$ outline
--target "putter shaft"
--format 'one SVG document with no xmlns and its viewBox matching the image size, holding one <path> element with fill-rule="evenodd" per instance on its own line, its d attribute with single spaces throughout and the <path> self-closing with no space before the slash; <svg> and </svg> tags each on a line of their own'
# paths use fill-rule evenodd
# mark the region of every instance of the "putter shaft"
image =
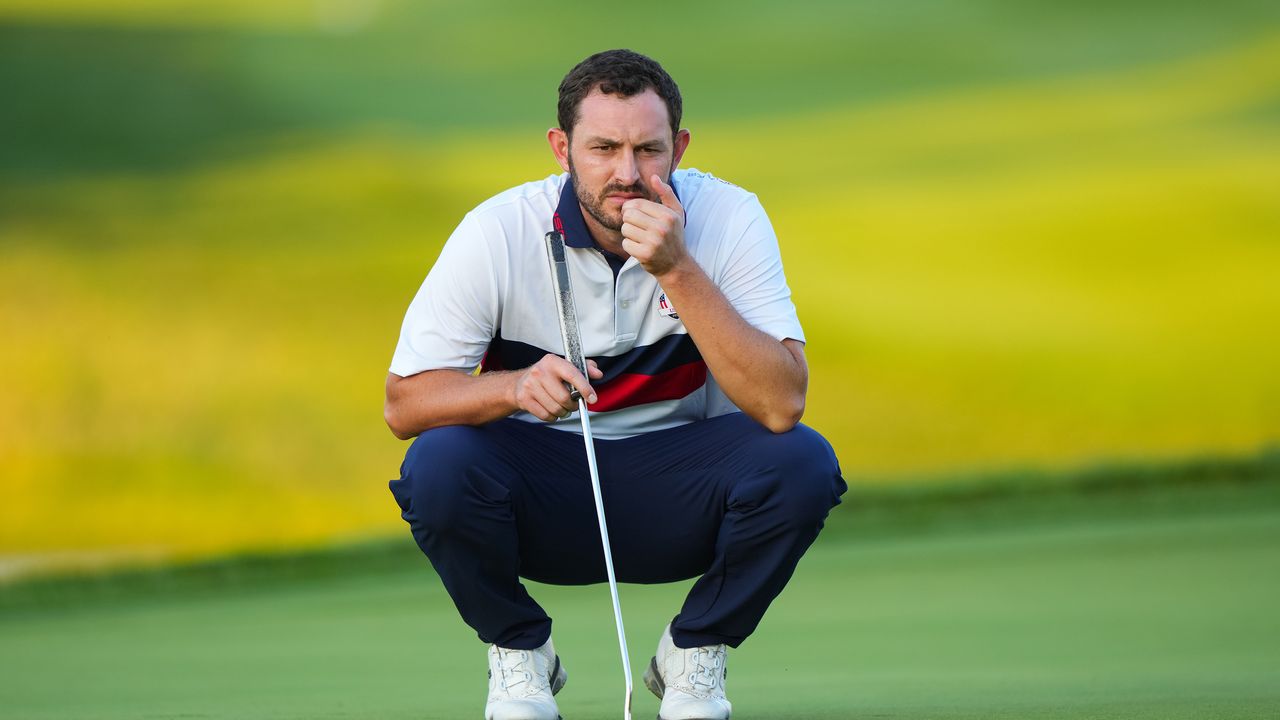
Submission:
<svg viewBox="0 0 1280 720">
<path fill-rule="evenodd" d="M 598 471 L 588 412 L 585 399 L 578 397 L 578 404 L 589 470 L 600 531 L 607 574 L 624 672 L 626 695 L 624 701 L 624 720 L 631 720 L 631 707 L 633 691 L 633 683 L 628 650 L 612 558 L 612 554 L 604 511 Z"/>
</svg>

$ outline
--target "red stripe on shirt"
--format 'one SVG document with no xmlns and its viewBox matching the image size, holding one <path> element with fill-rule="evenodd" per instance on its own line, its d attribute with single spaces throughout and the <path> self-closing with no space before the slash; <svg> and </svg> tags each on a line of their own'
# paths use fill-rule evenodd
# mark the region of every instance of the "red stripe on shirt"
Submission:
<svg viewBox="0 0 1280 720">
<path fill-rule="evenodd" d="M 706 382 L 707 370 L 705 362 L 699 361 L 685 364 L 654 375 L 622 374 L 597 389 L 598 401 L 589 406 L 591 411 L 604 412 L 650 403 L 683 398 L 703 386 Z"/>
</svg>

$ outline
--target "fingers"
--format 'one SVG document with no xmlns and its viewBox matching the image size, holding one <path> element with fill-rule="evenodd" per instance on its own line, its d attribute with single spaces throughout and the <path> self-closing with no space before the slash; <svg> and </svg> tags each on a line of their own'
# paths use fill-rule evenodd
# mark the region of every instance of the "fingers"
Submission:
<svg viewBox="0 0 1280 720">
<path fill-rule="evenodd" d="M 625 202 L 622 206 L 623 219 L 630 217 L 642 222 L 648 220 L 653 221 L 668 222 L 681 216 L 680 212 L 665 205 L 641 198 L 635 198 Z"/>
<path fill-rule="evenodd" d="M 601 379 L 604 375 L 603 371 L 599 369 L 598 364 L 593 359 L 588 359 L 587 362 L 588 370 L 588 374 L 591 379 Z M 589 402 L 594 402 L 594 400 L 589 400 Z"/>
<path fill-rule="evenodd" d="M 637 246 L 654 245 L 658 244 L 663 236 L 658 232 L 630 222 L 624 222 L 620 229 L 624 249 L 628 254 L 635 255 Z M 641 257 L 645 257 L 646 253 L 640 253 Z M 626 244 L 632 242 L 632 247 Z"/>
<path fill-rule="evenodd" d="M 657 174 L 652 174 L 648 181 L 661 203 L 641 198 L 630 199 L 622 205 L 622 218 L 624 225 L 622 231 L 623 237 L 634 237 L 627 232 L 651 231 L 655 236 L 664 236 L 683 226 L 684 218 L 683 208 L 671 187 L 664 182 Z"/>
<path fill-rule="evenodd" d="M 586 399 L 588 404 L 596 402 L 597 397 L 587 378 L 582 375 L 574 366 L 566 361 L 566 365 L 572 370 L 572 377 L 565 379 L 576 388 L 581 397 Z M 587 371 L 590 372 L 590 364 Z M 604 373 L 600 373 L 601 378 Z"/>
<path fill-rule="evenodd" d="M 572 412 L 570 408 L 566 407 L 568 394 L 566 390 L 563 394 L 567 400 L 563 401 L 557 397 L 557 393 L 548 388 L 541 385 L 535 385 L 529 388 L 529 397 L 532 402 L 524 408 L 542 420 L 549 421 L 566 417 Z"/>
<path fill-rule="evenodd" d="M 660 276 L 677 266 L 686 256 L 683 237 L 683 214 L 667 206 L 641 199 L 632 199 L 623 205 L 621 232 L 622 238 L 622 249 L 637 260 L 646 271 L 656 276 Z"/>
<path fill-rule="evenodd" d="M 519 408 L 545 421 L 549 421 L 568 416 L 574 405 L 561 377 L 565 372 L 565 366 L 572 370 L 572 365 L 557 356 L 548 355 L 521 373 L 517 381 L 516 394 L 516 403 Z"/>
<path fill-rule="evenodd" d="M 644 200 L 631 200 L 622 207 L 622 225 L 620 231 L 624 238 L 640 241 L 655 242 L 676 232 L 682 221 L 672 210 L 656 203 Z"/>
<path fill-rule="evenodd" d="M 586 378 L 573 365 L 563 358 L 553 355 L 546 355 L 538 362 L 526 369 L 517 379 L 515 395 L 516 406 L 546 422 L 569 416 L 578 407 L 566 383 L 572 385 L 589 403 L 596 402 L 596 393 Z M 589 374 L 594 364 L 588 366 Z M 596 374 L 603 375 L 596 367 Z"/>
<path fill-rule="evenodd" d="M 673 189 L 655 173 L 650 176 L 649 181 L 650 186 L 659 197 L 663 205 L 677 212 L 683 212 L 682 206 L 675 194 Z"/>
</svg>

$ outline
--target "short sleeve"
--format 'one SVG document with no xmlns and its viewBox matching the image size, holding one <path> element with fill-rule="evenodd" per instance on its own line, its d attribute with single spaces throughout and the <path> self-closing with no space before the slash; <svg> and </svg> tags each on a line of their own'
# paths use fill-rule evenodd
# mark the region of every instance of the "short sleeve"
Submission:
<svg viewBox="0 0 1280 720">
<path fill-rule="evenodd" d="M 752 194 L 739 204 L 734 215 L 733 225 L 740 229 L 726 246 L 728 253 L 718 277 L 718 286 L 738 313 L 751 325 L 779 340 L 790 338 L 804 342 L 804 336 L 784 273 L 777 239 L 770 220 L 758 200 Z"/>
<path fill-rule="evenodd" d="M 480 222 L 473 214 L 468 214 L 446 242 L 437 260 L 408 308 L 389 370 L 402 378 L 432 369 L 452 369 L 470 372 L 478 366 L 496 333 L 499 320 L 501 294 L 493 254 Z"/>
</svg>

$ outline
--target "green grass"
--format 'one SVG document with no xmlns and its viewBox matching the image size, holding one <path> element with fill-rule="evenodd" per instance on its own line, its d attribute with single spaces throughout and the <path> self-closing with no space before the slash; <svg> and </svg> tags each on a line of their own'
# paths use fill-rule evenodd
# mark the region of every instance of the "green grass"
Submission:
<svg viewBox="0 0 1280 720">
<path fill-rule="evenodd" d="M 1280 701 L 1280 581 L 1272 570 L 1280 544 L 1280 476 L 1275 454 L 1252 460 L 1104 470 L 1045 478 L 1007 477 L 907 489 L 854 487 L 755 636 L 730 656 L 729 687 L 738 719 L 802 720 L 849 718 L 1265 718 Z M 479 718 L 484 691 L 483 647 L 462 624 L 425 561 L 404 541 L 287 558 L 263 558 L 85 579 L 32 581 L 0 590 L 0 702 L 8 716 L 26 718 Z M 617 717 L 622 684 L 605 587 L 559 588 L 537 585 L 530 589 L 556 618 L 555 639 L 571 675 L 559 704 L 568 720 Z M 688 585 L 623 586 L 621 595 L 637 673 Z M 653 715 L 657 701 L 637 694 L 637 718 Z"/>
</svg>

